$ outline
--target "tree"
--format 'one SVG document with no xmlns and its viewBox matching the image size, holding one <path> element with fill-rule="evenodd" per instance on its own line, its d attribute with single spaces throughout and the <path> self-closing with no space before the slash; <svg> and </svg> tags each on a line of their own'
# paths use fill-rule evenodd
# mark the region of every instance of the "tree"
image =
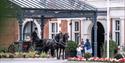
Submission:
<svg viewBox="0 0 125 63">
<path fill-rule="evenodd" d="M 17 6 L 13 4 L 13 3 L 8 0 L 0 0 L 0 30 L 4 31 L 5 29 L 5 25 L 6 21 L 9 21 L 8 18 L 16 18 Z"/>
<path fill-rule="evenodd" d="M 0 5 L 0 22 L 3 21 L 9 17 L 15 17 L 16 15 L 15 11 L 16 11 L 15 5 L 12 4 L 14 3 L 12 3 L 8 0 L 1 0 Z"/>
</svg>

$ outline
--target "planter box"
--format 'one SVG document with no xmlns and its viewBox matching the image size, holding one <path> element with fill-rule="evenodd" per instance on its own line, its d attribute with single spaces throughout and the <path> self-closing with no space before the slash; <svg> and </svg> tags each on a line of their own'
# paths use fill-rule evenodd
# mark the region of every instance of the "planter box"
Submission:
<svg viewBox="0 0 125 63">
<path fill-rule="evenodd" d="M 65 58 L 71 57 L 75 57 L 77 52 L 75 51 L 66 51 L 65 56 L 67 57 Z"/>
</svg>

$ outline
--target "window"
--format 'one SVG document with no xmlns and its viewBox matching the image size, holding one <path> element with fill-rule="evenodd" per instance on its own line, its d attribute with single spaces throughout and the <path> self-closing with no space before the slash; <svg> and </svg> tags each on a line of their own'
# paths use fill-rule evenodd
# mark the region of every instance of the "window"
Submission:
<svg viewBox="0 0 125 63">
<path fill-rule="evenodd" d="M 75 22 L 75 31 L 79 31 L 79 22 Z"/>
<path fill-rule="evenodd" d="M 75 33 L 75 41 L 78 42 L 79 42 L 79 33 Z"/>
<path fill-rule="evenodd" d="M 74 19 L 73 22 L 73 31 L 74 37 L 73 37 L 75 42 L 78 42 L 79 44 L 80 39 L 80 35 L 79 37 L 80 33 L 80 20 L 78 19 Z"/>
<path fill-rule="evenodd" d="M 121 21 L 117 20 L 115 22 L 115 39 L 118 45 L 120 45 L 120 22 Z"/>
<path fill-rule="evenodd" d="M 54 23 L 51 23 L 51 28 L 52 26 L 51 31 L 51 36 L 53 39 L 58 32 L 58 25 L 55 21 Z"/>
<path fill-rule="evenodd" d="M 52 32 L 55 32 L 55 23 L 52 23 Z"/>
<path fill-rule="evenodd" d="M 116 25 L 115 29 L 118 30 L 120 30 L 120 21 L 118 20 L 116 20 L 115 25 Z"/>
<path fill-rule="evenodd" d="M 120 32 L 116 32 L 116 37 L 115 38 L 118 45 L 120 45 Z"/>
</svg>

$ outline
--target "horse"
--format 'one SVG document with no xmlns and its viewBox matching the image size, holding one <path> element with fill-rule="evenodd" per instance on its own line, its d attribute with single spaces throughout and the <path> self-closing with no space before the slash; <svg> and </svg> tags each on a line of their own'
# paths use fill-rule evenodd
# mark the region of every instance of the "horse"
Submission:
<svg viewBox="0 0 125 63">
<path fill-rule="evenodd" d="M 65 33 L 65 34 L 58 36 L 60 35 L 56 35 L 56 37 L 61 37 L 59 39 L 55 38 L 55 39 L 57 42 L 57 44 L 55 48 L 56 48 L 57 54 L 57 59 L 60 59 L 61 55 L 62 52 L 62 59 L 64 59 L 65 55 L 65 49 L 67 44 L 66 44 L 68 41 L 68 36 L 69 38 L 68 33 Z M 59 41 L 58 42 L 58 40 L 59 40 Z"/>
<path fill-rule="evenodd" d="M 51 56 L 54 57 L 55 56 L 54 52 L 55 54 L 55 49 L 56 43 L 54 39 L 42 39 L 44 40 L 39 42 L 42 42 L 43 45 L 41 46 L 42 48 L 41 52 L 42 50 L 43 52 L 48 53 L 49 49 L 50 50 Z"/>
<path fill-rule="evenodd" d="M 51 51 L 51 56 L 54 57 L 54 53 L 56 49 L 57 53 L 57 59 L 60 59 L 61 53 L 61 49 L 62 51 L 62 59 L 64 59 L 65 54 L 64 56 L 65 51 L 66 43 L 68 40 L 68 33 L 64 33 L 66 34 L 59 34 L 54 37 L 58 37 L 54 39 L 38 39 L 36 36 L 32 38 L 34 38 L 33 42 L 34 40 L 35 47 L 37 51 L 37 47 L 41 48 L 39 50 L 39 54 L 40 52 L 44 52 L 47 53 L 50 49 Z"/>
<path fill-rule="evenodd" d="M 36 51 L 38 51 L 39 54 L 42 52 L 48 53 L 49 49 L 51 52 L 51 56 L 54 57 L 54 51 L 55 53 L 54 49 L 55 51 L 55 46 L 56 44 L 54 39 L 39 39 L 35 36 L 31 36 L 33 37 L 32 43 L 33 42 L 32 44 L 34 44 L 34 47 Z"/>
</svg>

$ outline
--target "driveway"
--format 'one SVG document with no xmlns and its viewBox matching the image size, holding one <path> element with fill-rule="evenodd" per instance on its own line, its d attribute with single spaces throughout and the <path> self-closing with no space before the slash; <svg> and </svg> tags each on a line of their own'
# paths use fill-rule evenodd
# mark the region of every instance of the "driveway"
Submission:
<svg viewBox="0 0 125 63">
<path fill-rule="evenodd" d="M 67 63 L 67 60 L 58 60 L 55 58 L 5 58 L 7 59 L 1 58 L 0 61 L 0 63 Z"/>
</svg>

